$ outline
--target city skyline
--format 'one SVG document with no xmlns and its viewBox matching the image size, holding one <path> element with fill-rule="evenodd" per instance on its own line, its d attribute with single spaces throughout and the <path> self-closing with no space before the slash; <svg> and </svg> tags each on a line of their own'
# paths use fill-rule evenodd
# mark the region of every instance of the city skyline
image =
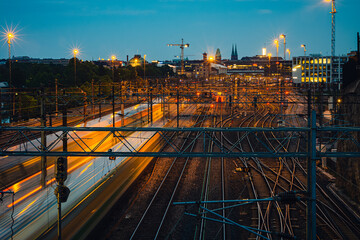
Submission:
<svg viewBox="0 0 360 240">
<path fill-rule="evenodd" d="M 12 56 L 28 56 L 36 58 L 72 58 L 72 53 L 71 49 L 75 47 L 80 48 L 79 58 L 86 60 L 106 59 L 115 54 L 118 59 L 125 60 L 128 54 L 130 59 L 135 54 L 147 55 L 147 59 L 152 60 L 173 59 L 180 54 L 180 49 L 166 47 L 170 43 L 180 43 L 182 37 L 186 43 L 190 43 L 190 48 L 185 50 L 185 57 L 190 54 L 189 59 L 201 59 L 203 51 L 213 55 L 218 47 L 221 51 L 223 58 L 230 58 L 232 44 L 237 44 L 239 57 L 261 55 L 263 46 L 275 56 L 276 52 L 273 40 L 282 34 L 286 35 L 287 47 L 291 52 L 291 56 L 303 55 L 303 50 L 299 45 L 306 44 L 308 53 L 330 55 L 330 32 L 331 28 L 330 17 L 331 4 L 323 1 L 300 1 L 296 0 L 282 1 L 276 1 L 228 0 L 224 1 L 210 0 L 197 1 L 185 0 L 160 0 L 156 1 L 117 2 L 111 1 L 99 3 L 95 1 L 73 1 L 69 3 L 64 1 L 40 1 L 29 3 L 25 1 L 19 1 L 15 3 L 6 2 L 2 4 L 7 11 L 2 14 L 3 18 L 0 23 L 3 31 L 14 26 L 18 32 L 18 40 L 12 46 Z M 356 33 L 360 28 L 360 24 L 356 15 L 356 9 L 360 9 L 360 2 L 354 0 L 350 1 L 339 1 L 337 3 L 336 26 L 336 55 L 343 55 L 356 48 Z M 8 58 L 8 51 L 6 41 L 2 40 L 0 58 Z M 283 45 L 280 43 L 279 56 L 283 56 Z"/>
</svg>

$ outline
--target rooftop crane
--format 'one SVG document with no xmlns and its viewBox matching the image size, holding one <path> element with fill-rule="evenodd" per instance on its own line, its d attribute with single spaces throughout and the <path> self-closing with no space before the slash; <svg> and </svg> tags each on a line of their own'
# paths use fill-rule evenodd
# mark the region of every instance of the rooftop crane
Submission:
<svg viewBox="0 0 360 240">
<path fill-rule="evenodd" d="M 184 74 L 184 48 L 190 47 L 189 46 L 189 44 L 184 44 L 184 41 L 183 38 L 181 44 L 169 44 L 166 46 L 179 46 L 181 49 L 181 71 L 180 73 L 181 75 Z"/>
<path fill-rule="evenodd" d="M 332 23 L 331 40 L 331 56 L 335 56 L 335 15 L 337 12 L 335 5 L 335 0 L 330 1 L 332 2 L 332 11 L 330 12 L 332 17 Z"/>
</svg>

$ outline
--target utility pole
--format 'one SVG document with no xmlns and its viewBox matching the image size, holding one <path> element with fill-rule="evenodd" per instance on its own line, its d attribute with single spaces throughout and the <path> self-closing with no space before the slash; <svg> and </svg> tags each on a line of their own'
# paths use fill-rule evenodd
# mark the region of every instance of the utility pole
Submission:
<svg viewBox="0 0 360 240">
<path fill-rule="evenodd" d="M 56 116 L 58 116 L 58 80 L 59 79 L 55 78 L 55 92 L 56 98 L 55 97 L 56 105 L 55 103 L 56 107 L 55 105 L 56 108 L 55 113 L 56 111 Z"/>
<path fill-rule="evenodd" d="M 153 105 L 152 100 L 153 102 L 153 97 L 151 89 L 150 90 L 150 114 L 151 112 L 150 118 L 151 126 L 153 123 Z"/>
<path fill-rule="evenodd" d="M 41 104 L 41 127 L 46 127 L 46 116 L 45 103 L 44 88 L 41 88 L 40 92 Z M 46 186 L 47 166 L 47 160 L 46 156 L 41 156 L 41 185 L 44 189 Z M 41 150 L 42 152 L 46 151 L 46 135 L 45 131 L 41 131 Z"/>
<path fill-rule="evenodd" d="M 176 102 L 177 106 L 177 128 L 179 128 L 179 85 L 178 83 L 177 92 L 177 98 Z"/>
<path fill-rule="evenodd" d="M 65 99 L 66 95 L 65 90 L 63 90 L 63 98 L 64 98 L 62 113 L 62 123 L 63 127 L 67 127 L 67 104 Z M 63 152 L 67 152 L 67 132 L 64 131 L 63 134 L 63 140 L 62 138 L 63 144 Z"/>
<path fill-rule="evenodd" d="M 112 127 L 115 127 L 115 90 L 114 83 L 113 81 L 112 88 L 112 120 L 113 122 Z M 115 136 L 115 133 L 114 134 Z"/>
<path fill-rule="evenodd" d="M 311 120 L 310 131 L 308 136 L 308 140 L 309 146 L 308 151 L 309 155 L 308 160 L 308 165 L 307 188 L 308 193 L 307 208 L 307 240 L 311 240 L 316 239 L 316 112 L 313 110 L 311 113 L 311 117 L 309 120 L 309 124 Z"/>
<path fill-rule="evenodd" d="M 66 202 L 68 197 L 70 193 L 70 189 L 65 186 L 64 183 L 67 178 L 67 173 L 68 167 L 67 158 L 63 157 L 60 157 L 56 160 L 55 165 L 55 178 L 58 184 L 54 192 L 57 198 L 58 208 L 58 239 L 61 240 L 62 238 L 62 221 L 61 204 L 62 202 Z"/>
<path fill-rule="evenodd" d="M 99 80 L 98 85 L 98 90 L 99 104 L 99 118 L 101 118 L 101 84 Z"/>
<path fill-rule="evenodd" d="M 125 113 L 124 112 L 124 99 L 122 90 L 123 88 L 122 82 L 120 79 L 120 100 L 121 116 L 121 126 L 123 127 L 125 125 L 124 118 Z"/>
<path fill-rule="evenodd" d="M 112 65 L 113 63 L 112 70 L 112 81 L 113 79 L 112 84 L 112 111 L 113 123 L 112 125 L 114 129 L 115 125 L 115 119 L 116 121 L 115 114 L 115 62 L 114 62 L 116 58 L 115 56 L 110 57 L 112 58 Z M 113 133 L 114 137 L 115 137 L 115 132 Z"/>
<path fill-rule="evenodd" d="M 67 178 L 67 168 L 68 164 L 67 161 L 67 157 L 59 157 L 55 162 L 55 178 L 58 184 L 54 192 L 57 198 L 58 208 L 58 239 L 61 240 L 62 238 L 62 226 L 61 221 L 62 223 L 61 204 L 62 202 L 66 202 L 68 197 L 70 193 L 70 189 L 65 186 L 64 187 L 64 183 Z M 67 104 L 65 98 L 65 90 L 63 90 L 63 97 L 64 99 L 62 113 L 62 118 L 63 124 L 62 122 L 63 127 L 67 127 Z M 63 139 L 62 137 L 63 145 L 63 152 L 67 153 L 67 132 L 63 130 Z"/>
<path fill-rule="evenodd" d="M 146 90 L 147 106 L 147 111 L 148 115 L 147 113 L 148 125 L 150 122 L 150 88 L 149 83 L 150 82 L 146 81 L 146 87 L 147 85 Z"/>
<path fill-rule="evenodd" d="M 92 79 L 92 111 L 93 119 L 95 119 L 95 113 L 94 98 L 94 79 Z"/>
<path fill-rule="evenodd" d="M 357 36 L 357 61 L 359 65 L 360 63 L 360 35 L 358 31 Z"/>
</svg>

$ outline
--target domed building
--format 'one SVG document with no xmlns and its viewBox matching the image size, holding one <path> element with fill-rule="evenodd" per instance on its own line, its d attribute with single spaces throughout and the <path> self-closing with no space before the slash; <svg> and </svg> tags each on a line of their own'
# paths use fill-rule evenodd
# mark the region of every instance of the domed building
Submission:
<svg viewBox="0 0 360 240">
<path fill-rule="evenodd" d="M 141 55 L 134 55 L 134 57 L 133 58 L 129 60 L 128 65 L 131 65 L 132 67 L 143 66 L 144 62 L 144 58 L 141 57 Z"/>
</svg>

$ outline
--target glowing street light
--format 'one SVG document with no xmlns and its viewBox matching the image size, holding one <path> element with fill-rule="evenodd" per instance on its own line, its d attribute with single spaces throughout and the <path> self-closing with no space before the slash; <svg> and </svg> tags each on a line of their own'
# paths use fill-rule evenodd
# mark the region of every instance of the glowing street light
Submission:
<svg viewBox="0 0 360 240">
<path fill-rule="evenodd" d="M 282 34 L 281 33 L 280 38 L 283 38 L 284 40 L 284 60 L 286 60 L 286 35 Z"/>
<path fill-rule="evenodd" d="M 77 86 L 76 70 L 76 57 L 79 52 L 79 51 L 76 47 L 74 50 L 73 48 L 74 62 L 74 78 L 75 86 Z"/>
<path fill-rule="evenodd" d="M 289 55 L 289 60 L 291 60 L 291 54 L 290 49 L 287 49 L 286 51 Z"/>
<path fill-rule="evenodd" d="M 279 41 L 280 40 L 276 39 L 275 38 L 274 43 L 276 47 L 276 55 L 278 61 L 278 55 L 279 45 Z"/>
<path fill-rule="evenodd" d="M 15 38 L 15 34 L 11 31 L 7 31 L 9 32 L 6 32 L 6 36 L 8 45 L 9 61 L 9 84 L 10 88 L 12 84 L 11 67 L 11 45 L 12 41 L 11 40 Z"/>
<path fill-rule="evenodd" d="M 306 50 L 307 52 L 306 48 L 306 45 L 304 44 L 302 44 L 301 47 L 304 48 L 304 56 L 306 56 Z"/>
</svg>

